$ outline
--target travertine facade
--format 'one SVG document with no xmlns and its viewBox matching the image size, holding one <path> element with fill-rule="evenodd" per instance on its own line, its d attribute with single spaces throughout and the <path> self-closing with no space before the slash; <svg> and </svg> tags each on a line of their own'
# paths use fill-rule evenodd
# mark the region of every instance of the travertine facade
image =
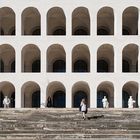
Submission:
<svg viewBox="0 0 140 140">
<path fill-rule="evenodd" d="M 140 12 L 139 14 L 140 4 L 139 0 L 72 0 L 68 1 L 60 0 L 6 0 L 0 0 L 0 28 L 1 32 L 0 39 L 0 106 L 2 107 L 2 101 L 4 96 L 7 95 L 11 100 L 11 107 L 21 108 L 22 107 L 45 107 L 49 95 L 52 99 L 53 107 L 64 107 L 69 108 L 74 107 L 78 107 L 81 98 L 85 97 L 90 108 L 102 107 L 102 99 L 105 94 L 107 96 L 109 103 L 109 107 L 119 108 L 126 107 L 129 96 L 133 96 L 136 101 L 135 107 L 140 106 L 140 95 L 139 91 L 140 75 L 140 60 L 139 56 L 140 36 Z"/>
</svg>

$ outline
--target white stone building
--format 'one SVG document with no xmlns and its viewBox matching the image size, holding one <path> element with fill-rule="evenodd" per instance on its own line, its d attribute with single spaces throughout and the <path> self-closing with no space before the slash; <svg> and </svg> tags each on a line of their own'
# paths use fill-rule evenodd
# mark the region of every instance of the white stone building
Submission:
<svg viewBox="0 0 140 140">
<path fill-rule="evenodd" d="M 139 55 L 140 37 L 140 12 L 140 4 L 139 0 L 0 0 L 0 83 L 0 107 L 3 107 L 2 102 L 3 98 L 7 95 L 11 100 L 11 107 L 21 108 L 26 107 L 45 107 L 48 97 L 51 96 L 53 107 L 65 107 L 67 108 L 78 107 L 81 98 L 85 97 L 90 108 L 102 107 L 102 99 L 105 94 L 109 101 L 109 107 L 118 108 L 127 107 L 127 103 L 129 96 L 133 96 L 136 101 L 135 107 L 140 106 L 140 94 L 139 90 L 140 78 L 140 59 Z"/>
</svg>

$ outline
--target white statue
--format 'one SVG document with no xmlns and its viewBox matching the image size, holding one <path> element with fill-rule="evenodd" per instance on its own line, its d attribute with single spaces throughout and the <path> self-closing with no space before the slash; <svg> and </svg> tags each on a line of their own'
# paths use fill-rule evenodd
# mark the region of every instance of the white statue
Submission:
<svg viewBox="0 0 140 140">
<path fill-rule="evenodd" d="M 109 107 L 109 103 L 105 95 L 103 99 L 102 98 L 103 108 L 108 108 Z"/>
<path fill-rule="evenodd" d="M 3 101 L 4 107 L 5 108 L 9 108 L 10 100 L 6 95 Z"/>
<path fill-rule="evenodd" d="M 131 95 L 128 101 L 128 108 L 133 108 L 134 107 L 133 104 L 135 103 L 135 99 L 134 101 Z"/>
</svg>

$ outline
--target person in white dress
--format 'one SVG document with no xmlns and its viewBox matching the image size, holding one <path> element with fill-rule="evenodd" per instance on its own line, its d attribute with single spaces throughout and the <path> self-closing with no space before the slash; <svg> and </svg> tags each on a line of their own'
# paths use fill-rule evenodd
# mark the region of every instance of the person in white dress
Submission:
<svg viewBox="0 0 140 140">
<path fill-rule="evenodd" d="M 87 107 L 85 99 L 82 99 L 80 105 L 82 114 L 84 121 L 86 119 Z"/>
</svg>

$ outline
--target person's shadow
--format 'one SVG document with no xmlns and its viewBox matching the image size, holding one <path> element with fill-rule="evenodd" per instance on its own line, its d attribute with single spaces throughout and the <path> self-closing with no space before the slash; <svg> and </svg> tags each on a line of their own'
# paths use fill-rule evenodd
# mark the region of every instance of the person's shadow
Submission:
<svg viewBox="0 0 140 140">
<path fill-rule="evenodd" d="M 103 118 L 105 116 L 103 115 L 98 115 L 96 116 L 92 116 L 86 118 L 89 120 L 94 119 Z"/>
</svg>

